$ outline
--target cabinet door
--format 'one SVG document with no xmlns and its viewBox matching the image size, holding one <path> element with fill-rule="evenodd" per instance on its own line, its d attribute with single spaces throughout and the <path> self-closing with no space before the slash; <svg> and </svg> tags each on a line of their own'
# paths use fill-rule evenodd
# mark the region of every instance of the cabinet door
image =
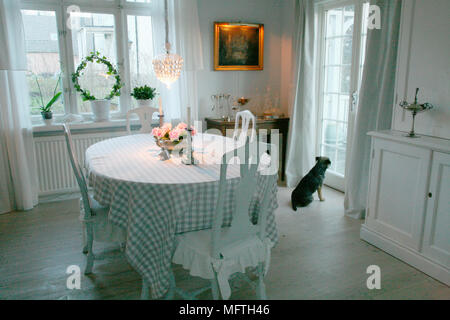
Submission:
<svg viewBox="0 0 450 320">
<path fill-rule="evenodd" d="M 433 155 L 432 170 L 430 184 L 430 192 L 428 201 L 426 219 L 423 246 L 423 254 L 433 260 L 442 264 L 447 267 L 450 267 L 450 154 L 434 152 Z"/>
<path fill-rule="evenodd" d="M 381 139 L 374 139 L 373 150 L 372 169 L 370 179 L 368 210 L 366 221 L 367 227 L 382 234 L 388 238 L 415 250 L 419 251 L 420 247 L 426 200 L 431 151 L 426 149 Z"/>
</svg>

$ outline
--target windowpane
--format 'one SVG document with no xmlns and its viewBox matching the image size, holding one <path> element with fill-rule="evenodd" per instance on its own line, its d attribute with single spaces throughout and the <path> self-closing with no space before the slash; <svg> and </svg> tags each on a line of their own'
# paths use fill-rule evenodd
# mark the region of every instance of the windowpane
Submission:
<svg viewBox="0 0 450 320">
<path fill-rule="evenodd" d="M 336 119 L 346 122 L 348 121 L 349 96 L 347 94 L 341 95 L 343 94 L 339 95 L 339 112 Z"/>
<path fill-rule="evenodd" d="M 344 8 L 344 15 L 343 30 L 343 34 L 346 35 L 352 36 L 353 35 L 354 15 L 354 6 L 348 6 Z"/>
<path fill-rule="evenodd" d="M 29 90 L 31 107 L 31 114 L 36 115 L 40 114 L 40 106 L 45 105 L 51 100 L 55 92 L 61 91 L 61 80 L 58 84 L 59 75 L 61 71 L 60 64 L 58 37 L 55 11 L 26 10 L 22 10 L 22 14 L 25 36 L 28 73 L 27 74 L 27 79 Z M 63 101 L 62 97 L 52 106 L 51 111 L 55 114 L 60 114 L 64 113 Z M 40 91 L 43 95 L 41 100 Z"/>
<path fill-rule="evenodd" d="M 347 124 L 343 123 L 337 123 L 337 132 L 336 145 L 340 148 L 344 148 L 346 147 L 347 133 Z"/>
<path fill-rule="evenodd" d="M 327 145 L 336 146 L 337 142 L 337 123 L 334 121 L 327 120 L 323 120 L 323 128 L 322 143 Z"/>
<path fill-rule="evenodd" d="M 77 19 L 71 24 L 78 27 L 72 27 L 72 41 L 74 57 L 74 67 L 77 68 L 81 60 L 92 52 L 98 51 L 101 56 L 105 56 L 117 69 L 117 67 L 114 15 L 110 14 L 102 14 L 94 13 L 80 12 L 78 13 L 71 13 L 71 19 Z M 98 99 L 103 99 L 110 93 L 115 82 L 115 78 L 106 74 L 107 70 L 106 66 L 102 64 L 91 63 L 89 61 L 83 73 L 80 77 L 79 82 L 81 87 L 90 91 L 90 93 Z M 90 101 L 83 102 L 80 95 L 77 92 L 78 112 L 91 112 Z M 119 111 L 119 97 L 114 97 L 111 101 L 111 111 Z"/>
<path fill-rule="evenodd" d="M 326 67 L 325 70 L 326 79 L 325 86 L 325 91 L 329 93 L 338 93 L 339 91 L 339 87 L 340 67 Z"/>
<path fill-rule="evenodd" d="M 324 109 L 323 114 L 324 112 L 324 117 L 331 119 L 335 119 L 338 115 L 339 100 L 338 99 L 339 95 L 337 94 L 326 94 L 324 97 Z"/>
<path fill-rule="evenodd" d="M 326 36 L 329 37 L 337 36 L 342 34 L 342 17 L 343 13 L 342 9 L 338 9 L 328 10 L 327 15 Z"/>
<path fill-rule="evenodd" d="M 345 64 L 351 64 L 352 62 L 352 38 L 350 37 L 347 37 L 343 38 L 343 47 L 342 52 L 343 50 L 342 59 L 342 63 Z"/>
<path fill-rule="evenodd" d="M 154 76 L 152 64 L 153 56 L 152 23 L 150 16 L 138 16 L 131 15 L 127 16 L 128 36 L 128 44 L 130 68 L 131 91 L 136 86 L 147 85 L 151 87 L 156 87 L 155 83 L 157 82 L 156 77 Z M 135 99 L 132 99 L 132 103 L 133 107 L 136 107 L 136 103 Z"/>
<path fill-rule="evenodd" d="M 323 146 L 322 145 L 321 156 L 328 157 L 331 161 L 330 171 L 336 171 L 336 150 L 337 152 L 336 148 L 328 146 Z"/>
<path fill-rule="evenodd" d="M 345 175 L 345 167 L 346 155 L 346 151 L 341 149 L 337 149 L 335 163 L 335 165 L 333 169 L 334 171 L 343 176 Z"/>
<path fill-rule="evenodd" d="M 327 50 L 326 57 L 326 65 L 337 65 L 341 64 L 341 47 L 342 39 L 340 38 L 334 38 L 326 40 L 326 52 Z"/>
<path fill-rule="evenodd" d="M 350 92 L 351 71 L 351 66 L 343 66 L 341 69 L 341 80 L 340 93 L 344 93 L 349 94 Z"/>
</svg>

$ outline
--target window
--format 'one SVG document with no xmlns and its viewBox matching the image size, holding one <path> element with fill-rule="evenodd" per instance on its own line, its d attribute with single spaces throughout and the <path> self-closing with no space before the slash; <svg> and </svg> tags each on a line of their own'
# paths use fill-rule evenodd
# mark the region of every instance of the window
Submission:
<svg viewBox="0 0 450 320">
<path fill-rule="evenodd" d="M 71 19 L 78 19 L 71 30 L 74 65 L 76 68 L 82 60 L 92 52 L 98 51 L 102 55 L 106 56 L 113 65 L 117 65 L 116 42 L 114 19 L 114 15 L 82 12 L 71 13 Z M 80 86 L 83 88 L 90 88 L 90 93 L 98 99 L 102 99 L 109 94 L 116 79 L 107 75 L 107 70 L 106 66 L 102 64 L 89 63 L 82 74 L 79 79 Z M 77 93 L 77 99 L 78 111 L 81 113 L 91 112 L 90 101 L 82 101 L 81 97 Z M 114 97 L 111 101 L 111 112 L 119 111 L 119 97 Z"/>
<path fill-rule="evenodd" d="M 128 51 L 130 67 L 130 77 L 131 89 L 137 86 L 142 86 L 145 84 L 156 82 L 156 78 L 153 72 L 153 69 L 151 61 L 153 60 L 153 46 L 151 17 L 145 16 L 127 15 L 128 41 Z M 132 99 L 132 103 L 133 107 L 136 107 L 135 99 Z"/>
<path fill-rule="evenodd" d="M 40 105 L 39 86 L 42 92 L 44 103 L 50 99 L 55 88 L 64 93 L 52 109 L 57 119 L 69 113 L 83 115 L 84 120 L 90 120 L 92 116 L 90 102 L 83 102 L 79 94 L 73 87 L 71 76 L 82 59 L 94 51 L 98 51 L 116 66 L 125 85 L 121 89 L 121 96 L 111 100 L 111 118 L 123 118 L 129 108 L 133 108 L 135 102 L 130 96 L 130 91 L 134 86 L 147 84 L 156 87 L 158 83 L 153 73 L 151 61 L 154 55 L 152 27 L 152 0 L 100 0 L 96 1 L 74 0 L 69 2 L 61 0 L 22 0 L 22 11 L 25 33 L 28 64 L 28 81 L 31 101 L 30 110 L 34 122 L 40 123 Z M 103 65 L 89 63 L 79 81 L 81 86 L 89 89 L 96 98 L 100 99 L 108 94 L 114 81 L 113 77 L 107 76 Z"/>
<path fill-rule="evenodd" d="M 27 81 L 29 89 L 31 115 L 40 115 L 40 106 L 47 104 L 53 96 L 53 91 L 61 91 L 61 81 L 59 76 L 61 71 L 58 37 L 58 33 L 56 21 L 56 16 L 54 11 L 31 10 L 22 10 L 26 47 L 27 64 L 28 70 L 27 77 Z M 63 98 L 61 99 L 53 105 L 53 112 L 56 114 L 64 114 Z"/>
<path fill-rule="evenodd" d="M 364 59 L 368 9 L 368 3 L 358 0 L 344 2 L 338 1 L 328 3 L 320 9 L 321 25 L 321 34 L 319 38 L 321 43 L 321 50 L 318 101 L 319 101 L 318 146 L 318 153 L 331 159 L 331 165 L 329 175 L 328 184 L 339 189 L 343 189 L 344 182 L 347 143 L 353 122 L 354 112 L 353 108 L 356 103 L 358 90 L 360 85 Z"/>
</svg>

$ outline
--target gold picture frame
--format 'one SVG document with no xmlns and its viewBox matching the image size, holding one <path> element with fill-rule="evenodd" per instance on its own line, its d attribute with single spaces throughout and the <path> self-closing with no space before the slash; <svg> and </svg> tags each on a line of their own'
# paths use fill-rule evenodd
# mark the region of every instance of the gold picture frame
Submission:
<svg viewBox="0 0 450 320">
<path fill-rule="evenodd" d="M 263 70 L 264 42 L 264 24 L 220 22 L 214 22 L 214 70 L 225 71 L 248 70 Z"/>
</svg>

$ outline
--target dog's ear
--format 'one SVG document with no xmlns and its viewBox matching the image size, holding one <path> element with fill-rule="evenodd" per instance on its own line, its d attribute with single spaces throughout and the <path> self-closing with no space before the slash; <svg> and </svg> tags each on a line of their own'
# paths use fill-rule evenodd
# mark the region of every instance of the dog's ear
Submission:
<svg viewBox="0 0 450 320">
<path fill-rule="evenodd" d="M 319 161 L 320 157 L 316 156 L 315 159 L 317 161 Z"/>
</svg>

